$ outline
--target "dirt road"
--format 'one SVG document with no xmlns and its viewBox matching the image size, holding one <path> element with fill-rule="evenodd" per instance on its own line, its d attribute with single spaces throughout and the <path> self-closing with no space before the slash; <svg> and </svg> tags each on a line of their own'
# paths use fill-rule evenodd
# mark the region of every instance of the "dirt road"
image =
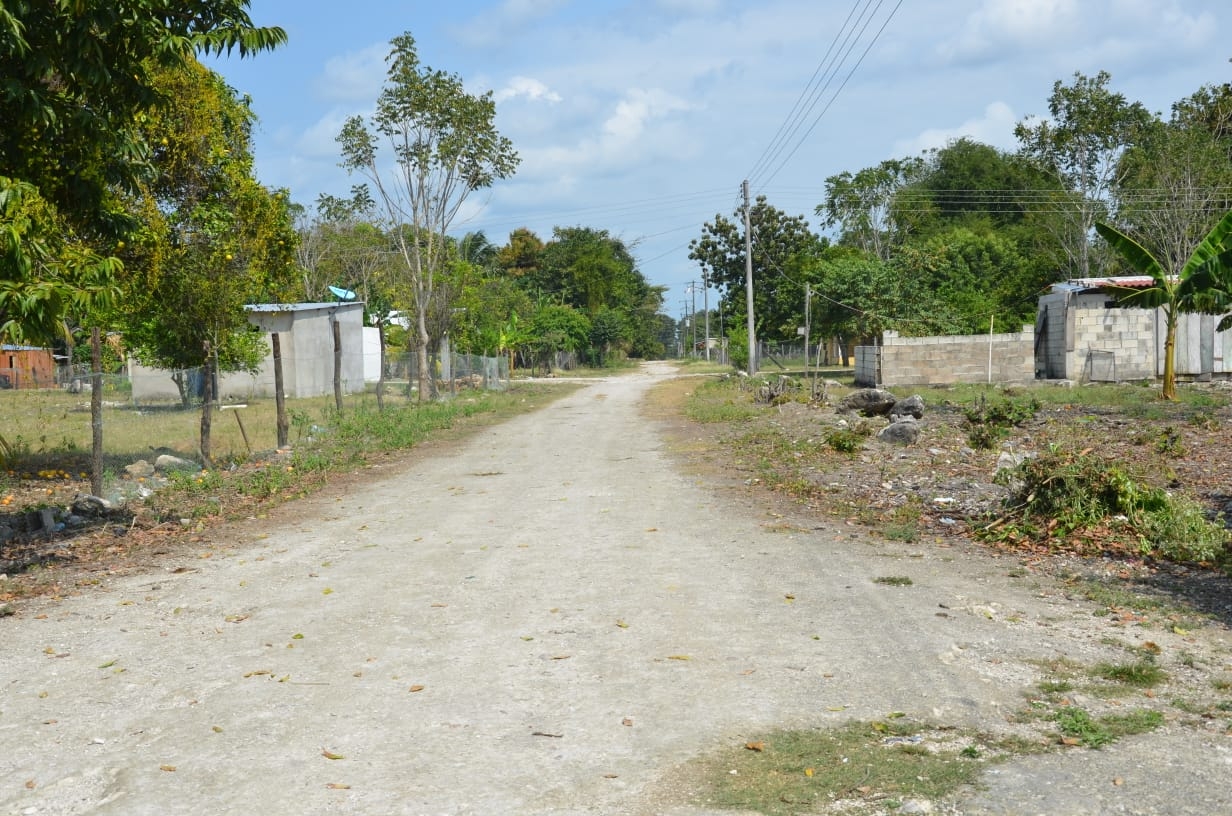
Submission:
<svg viewBox="0 0 1232 816">
<path fill-rule="evenodd" d="M 1044 585 L 1007 577 L 1007 563 L 964 550 L 871 542 L 855 530 L 775 515 L 674 466 L 658 428 L 638 413 L 639 400 L 669 369 L 650 365 L 637 374 L 595 383 L 544 410 L 484 432 L 450 455 L 425 458 L 399 472 L 377 469 L 364 489 L 300 502 L 267 522 L 228 528 L 194 554 L 144 576 L 116 579 L 85 595 L 0 620 L 4 659 L 0 666 L 0 814 L 286 814 L 703 814 L 685 800 L 675 770 L 690 758 L 774 726 L 824 726 L 898 711 L 949 724 L 997 730 L 1038 674 L 1031 660 L 1061 656 L 1089 662 L 1111 652 L 1087 608 Z M 1226 735 L 1168 728 L 1097 751 L 1068 751 L 1001 766 L 962 807 L 966 813 L 1218 813 L 1232 811 L 1232 752 Z M 880 576 L 911 576 L 911 587 L 875 583 Z M 1227 643 L 1215 632 L 1210 648 L 1228 660 Z M 1165 650 L 1171 633 L 1153 632 Z"/>
</svg>

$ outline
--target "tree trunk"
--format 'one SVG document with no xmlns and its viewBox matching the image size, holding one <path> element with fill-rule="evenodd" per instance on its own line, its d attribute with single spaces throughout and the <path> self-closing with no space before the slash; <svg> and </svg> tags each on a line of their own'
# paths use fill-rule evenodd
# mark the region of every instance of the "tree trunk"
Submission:
<svg viewBox="0 0 1232 816">
<path fill-rule="evenodd" d="M 92 446 L 91 492 L 101 498 L 103 490 L 103 462 L 102 371 L 101 333 L 99 327 L 92 327 L 91 332 L 91 412 Z"/>
<path fill-rule="evenodd" d="M 214 400 L 213 354 L 210 341 L 206 341 L 204 345 L 203 400 L 200 428 L 200 451 L 204 466 L 212 468 L 213 464 L 211 456 L 211 435 L 212 411 Z"/>
<path fill-rule="evenodd" d="M 426 316 L 424 307 L 420 304 L 417 308 L 417 347 L 416 351 L 418 367 L 418 398 L 420 402 L 431 399 L 434 393 L 432 372 L 429 365 L 428 346 L 429 338 L 426 325 Z"/>
<path fill-rule="evenodd" d="M 1166 333 L 1164 351 L 1164 367 L 1161 396 L 1165 400 L 1173 401 L 1177 399 L 1176 391 L 1175 356 L 1177 320 L 1177 312 L 1175 307 L 1165 307 Z"/>
</svg>

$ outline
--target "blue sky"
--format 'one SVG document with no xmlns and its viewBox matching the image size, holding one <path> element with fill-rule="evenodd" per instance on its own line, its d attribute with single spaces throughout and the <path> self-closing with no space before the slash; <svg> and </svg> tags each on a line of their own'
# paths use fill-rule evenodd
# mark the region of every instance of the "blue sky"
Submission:
<svg viewBox="0 0 1232 816">
<path fill-rule="evenodd" d="M 692 0 L 534 0 L 403 2 L 388 0 L 251 0 L 254 22 L 286 28 L 290 43 L 275 52 L 211 62 L 238 91 L 250 95 L 260 120 L 255 136 L 258 177 L 267 185 L 290 188 L 293 199 L 310 207 L 320 193 L 345 195 L 356 181 L 339 168 L 336 135 L 346 117 L 370 112 L 383 82 L 389 39 L 406 31 L 414 35 L 423 64 L 460 75 L 471 93 L 495 92 L 498 129 L 513 142 L 523 161 L 516 175 L 472 196 L 454 231 L 482 230 L 500 245 L 514 228 L 529 227 L 547 241 L 555 225 L 606 229 L 630 244 L 648 281 L 668 287 L 666 309 L 676 315 L 701 271 L 687 256 L 689 243 L 716 214 L 733 215 L 744 178 L 773 205 L 814 224 L 826 176 L 908 156 L 965 135 L 1005 149 L 1015 148 L 1014 123 L 1046 112 L 1053 82 L 1107 69 L 1114 89 L 1160 113 L 1204 85 L 1232 81 L 1232 5 L 1225 0 Z"/>
</svg>

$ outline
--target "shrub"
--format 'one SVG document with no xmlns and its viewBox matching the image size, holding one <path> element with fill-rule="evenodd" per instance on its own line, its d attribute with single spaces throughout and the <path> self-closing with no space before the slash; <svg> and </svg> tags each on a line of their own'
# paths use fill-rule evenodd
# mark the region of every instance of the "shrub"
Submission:
<svg viewBox="0 0 1232 816">
<path fill-rule="evenodd" d="M 1142 554 L 1178 561 L 1214 561 L 1225 555 L 1230 533 L 1217 521 L 1210 520 L 1195 501 L 1138 482 L 1121 466 L 1088 453 L 1068 454 L 1054 452 L 1024 461 L 1008 474 L 1008 481 L 1016 487 L 1009 500 L 1010 514 L 1021 523 L 1020 531 L 1037 538 L 1063 538 L 1074 533 L 1099 531 L 1102 542 L 1128 548 Z"/>
<path fill-rule="evenodd" d="M 968 440 L 972 447 L 979 449 L 992 449 L 1007 433 L 1009 428 L 1020 425 L 1033 418 L 1040 407 L 1039 401 L 1033 396 L 1026 399 L 1013 399 L 1006 397 L 991 403 L 984 394 L 976 400 L 963 409 L 964 419 L 968 429 Z"/>
</svg>

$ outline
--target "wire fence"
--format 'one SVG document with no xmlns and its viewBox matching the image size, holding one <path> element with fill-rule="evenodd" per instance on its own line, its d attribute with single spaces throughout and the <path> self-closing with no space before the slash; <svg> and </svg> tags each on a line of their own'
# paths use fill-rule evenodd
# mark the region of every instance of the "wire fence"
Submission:
<svg viewBox="0 0 1232 816">
<path fill-rule="evenodd" d="M 57 463 L 55 472 L 87 470 L 92 442 L 92 392 L 97 382 L 103 407 L 102 424 L 106 467 L 120 473 L 129 463 L 167 453 L 196 460 L 200 457 L 201 412 L 204 378 L 202 369 L 156 370 L 130 365 L 125 372 L 92 376 L 88 366 L 62 366 L 38 381 L 39 389 L 23 376 L 20 387 L 0 391 L 0 480 L 29 471 L 36 478 L 47 462 Z M 213 459 L 245 459 L 278 448 L 278 425 L 272 373 L 267 384 L 264 374 L 221 375 L 212 419 L 211 444 Z M 332 354 L 327 363 L 312 360 L 312 377 L 307 376 L 303 358 L 287 366 L 284 391 L 292 447 L 309 442 L 334 422 L 337 406 L 333 387 Z M 510 383 L 508 359 L 453 353 L 448 360 L 431 357 L 433 397 L 460 399 L 479 390 L 504 390 Z M 395 355 L 385 360 L 386 407 L 419 402 L 417 367 L 413 355 Z M 376 410 L 376 369 L 364 373 L 358 363 L 338 379 L 345 410 Z"/>
</svg>

